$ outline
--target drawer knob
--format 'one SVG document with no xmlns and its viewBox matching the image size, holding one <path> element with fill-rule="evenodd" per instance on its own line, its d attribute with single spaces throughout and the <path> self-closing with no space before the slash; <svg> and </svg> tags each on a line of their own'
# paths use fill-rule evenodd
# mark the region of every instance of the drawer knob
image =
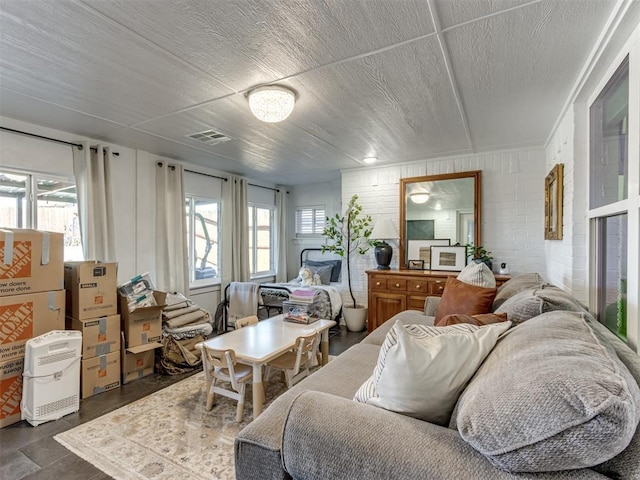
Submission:
<svg viewBox="0 0 640 480">
<path fill-rule="evenodd" d="M 421 287 L 421 286 L 419 283 L 417 286 L 416 284 L 416 289 L 418 289 L 418 291 Z"/>
<path fill-rule="evenodd" d="M 439 290 L 441 291 L 444 290 L 444 286 L 439 286 Z"/>
<path fill-rule="evenodd" d="M 376 282 L 376 286 L 380 286 L 382 284 L 380 282 Z"/>
<path fill-rule="evenodd" d="M 399 288 L 400 286 L 399 282 L 398 284 L 397 282 L 395 285 L 396 288 Z"/>
</svg>

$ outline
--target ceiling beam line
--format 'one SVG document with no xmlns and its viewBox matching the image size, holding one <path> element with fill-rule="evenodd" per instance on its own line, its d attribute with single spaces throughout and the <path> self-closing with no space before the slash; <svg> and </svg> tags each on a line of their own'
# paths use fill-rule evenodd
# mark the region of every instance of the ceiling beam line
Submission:
<svg viewBox="0 0 640 480">
<path fill-rule="evenodd" d="M 458 110 L 468 143 L 469 147 L 474 154 L 476 150 L 471 135 L 467 116 L 455 77 L 451 64 L 450 56 L 448 51 L 435 5 L 434 4 L 433 0 L 427 0 L 428 5 L 430 10 L 436 34 L 445 66 L 450 85 L 453 92 Z"/>
</svg>

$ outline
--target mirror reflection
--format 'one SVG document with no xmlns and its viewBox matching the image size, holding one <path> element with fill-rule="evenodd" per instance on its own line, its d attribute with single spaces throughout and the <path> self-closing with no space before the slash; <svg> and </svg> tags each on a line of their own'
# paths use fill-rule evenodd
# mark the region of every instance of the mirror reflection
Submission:
<svg viewBox="0 0 640 480">
<path fill-rule="evenodd" d="M 458 173 L 400 179 L 401 204 L 400 264 L 406 268 L 411 260 L 420 260 L 424 269 L 430 269 L 430 246 L 464 245 L 468 243 L 480 245 L 480 171 Z"/>
</svg>

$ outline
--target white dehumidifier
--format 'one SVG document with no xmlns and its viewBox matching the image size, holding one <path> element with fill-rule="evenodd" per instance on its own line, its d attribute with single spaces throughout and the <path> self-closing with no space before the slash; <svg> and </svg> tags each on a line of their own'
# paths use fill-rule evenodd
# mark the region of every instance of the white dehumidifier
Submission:
<svg viewBox="0 0 640 480">
<path fill-rule="evenodd" d="M 82 334 L 78 331 L 51 331 L 27 341 L 25 355 L 23 379 L 23 394 L 21 404 L 21 418 L 34 426 L 53 420 L 57 420 L 65 415 L 79 410 L 80 388 L 80 377 Z"/>
</svg>

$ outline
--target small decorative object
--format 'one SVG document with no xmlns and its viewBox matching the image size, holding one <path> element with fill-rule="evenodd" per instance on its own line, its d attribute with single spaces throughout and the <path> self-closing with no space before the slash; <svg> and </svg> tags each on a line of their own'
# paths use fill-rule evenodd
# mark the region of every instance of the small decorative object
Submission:
<svg viewBox="0 0 640 480">
<path fill-rule="evenodd" d="M 501 262 L 499 271 L 498 273 L 502 275 L 509 275 L 509 268 L 507 264 L 508 263 L 502 263 Z"/>
<path fill-rule="evenodd" d="M 408 268 L 412 270 L 422 270 L 424 267 L 424 261 L 422 260 L 409 260 L 408 263 Z"/>
<path fill-rule="evenodd" d="M 458 271 L 462 271 L 466 264 L 466 248 L 463 246 L 431 246 L 431 270 Z"/>
<path fill-rule="evenodd" d="M 376 240 L 374 251 L 375 258 L 378 265 L 376 269 L 383 270 L 388 270 L 391 262 L 393 252 L 392 247 L 384 240 L 397 240 L 399 237 L 397 230 L 390 219 L 385 218 L 377 221 L 371 233 L 371 239 Z"/>
<path fill-rule="evenodd" d="M 562 240 L 563 236 L 563 164 L 556 164 L 551 171 L 545 178 L 545 240 Z"/>
<path fill-rule="evenodd" d="M 312 285 L 319 285 L 323 284 L 321 282 L 320 276 L 318 273 L 314 273 L 313 276 Z"/>
<path fill-rule="evenodd" d="M 485 263 L 491 271 L 493 266 L 492 262 L 493 258 L 491 254 L 492 252 L 488 251 L 482 246 L 470 243 L 465 245 L 467 257 L 471 259 L 471 261 L 478 263 Z"/>
<path fill-rule="evenodd" d="M 408 240 L 407 257 L 423 260 L 423 269 L 429 269 L 431 266 L 431 253 L 430 246 L 450 246 L 450 239 L 431 239 L 429 240 Z"/>
<path fill-rule="evenodd" d="M 299 271 L 299 277 L 301 280 L 300 282 L 301 286 L 309 286 L 313 285 L 313 275 L 312 271 L 308 268 L 306 267 L 302 267 Z"/>
</svg>

